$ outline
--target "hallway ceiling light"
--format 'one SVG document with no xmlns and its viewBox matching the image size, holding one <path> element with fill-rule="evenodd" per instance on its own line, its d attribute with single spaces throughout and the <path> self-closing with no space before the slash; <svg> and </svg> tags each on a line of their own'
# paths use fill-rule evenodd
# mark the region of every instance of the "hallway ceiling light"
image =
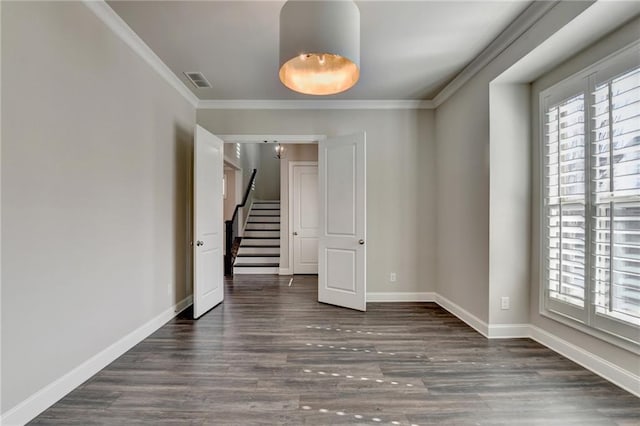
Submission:
<svg viewBox="0 0 640 426">
<path fill-rule="evenodd" d="M 340 93 L 353 87 L 359 79 L 360 69 L 360 14 L 357 5 L 351 0 L 287 0 L 280 12 L 280 67 L 279 76 L 282 83 L 291 90 L 310 95 L 328 95 Z"/>
<path fill-rule="evenodd" d="M 276 158 L 280 160 L 281 159 L 283 158 L 285 150 L 284 146 L 278 143 L 275 148 Z"/>
</svg>

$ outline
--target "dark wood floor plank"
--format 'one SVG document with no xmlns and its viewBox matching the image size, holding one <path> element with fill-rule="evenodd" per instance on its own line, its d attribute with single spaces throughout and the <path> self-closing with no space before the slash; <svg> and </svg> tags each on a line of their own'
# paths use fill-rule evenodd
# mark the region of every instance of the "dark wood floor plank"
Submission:
<svg viewBox="0 0 640 426">
<path fill-rule="evenodd" d="M 426 425 L 640 425 L 640 400 L 530 339 L 488 340 L 433 303 L 370 304 L 366 314 L 316 302 L 317 281 L 315 276 L 296 276 L 290 288 L 289 277 L 251 275 L 226 280 L 226 301 L 195 322 L 185 311 L 35 419 L 31 424 L 44 425 L 271 425 L 381 424 Z"/>
</svg>

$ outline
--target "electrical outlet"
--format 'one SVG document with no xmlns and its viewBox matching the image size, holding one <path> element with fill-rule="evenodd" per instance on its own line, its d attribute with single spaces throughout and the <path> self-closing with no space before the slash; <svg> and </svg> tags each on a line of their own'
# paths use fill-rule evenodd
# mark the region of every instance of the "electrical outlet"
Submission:
<svg viewBox="0 0 640 426">
<path fill-rule="evenodd" d="M 502 310 L 506 310 L 510 309 L 510 301 L 509 297 L 501 297 L 501 308 Z"/>
<path fill-rule="evenodd" d="M 171 282 L 169 282 L 167 286 L 167 292 L 169 296 L 172 296 L 173 294 L 173 283 Z"/>
<path fill-rule="evenodd" d="M 397 277 L 395 272 L 391 272 L 390 274 L 389 281 L 391 282 L 395 282 L 397 281 Z"/>
</svg>

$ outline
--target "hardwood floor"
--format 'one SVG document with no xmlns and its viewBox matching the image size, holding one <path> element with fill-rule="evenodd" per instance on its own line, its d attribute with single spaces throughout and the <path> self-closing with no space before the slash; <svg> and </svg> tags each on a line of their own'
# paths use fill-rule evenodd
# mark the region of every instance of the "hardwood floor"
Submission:
<svg viewBox="0 0 640 426">
<path fill-rule="evenodd" d="M 329 424 L 582 425 L 640 425 L 640 400 L 530 339 L 488 340 L 433 303 L 369 304 L 369 311 L 362 313 L 316 303 L 316 276 L 297 276 L 290 288 L 288 277 L 250 275 L 226 281 L 226 301 L 196 322 L 188 311 L 167 324 L 35 419 L 31 425 L 168 425 Z"/>
</svg>

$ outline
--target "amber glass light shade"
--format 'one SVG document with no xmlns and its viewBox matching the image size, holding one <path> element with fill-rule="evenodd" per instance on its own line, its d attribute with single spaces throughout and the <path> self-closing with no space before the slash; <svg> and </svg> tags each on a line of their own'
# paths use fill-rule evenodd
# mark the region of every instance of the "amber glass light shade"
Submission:
<svg viewBox="0 0 640 426">
<path fill-rule="evenodd" d="M 290 89 L 304 94 L 315 95 L 327 95 L 336 94 L 347 90 L 354 86 L 359 78 L 359 69 L 357 65 L 348 59 L 338 55 L 328 54 L 304 54 L 293 58 L 285 63 L 280 69 L 279 76 L 282 83 Z"/>
</svg>

